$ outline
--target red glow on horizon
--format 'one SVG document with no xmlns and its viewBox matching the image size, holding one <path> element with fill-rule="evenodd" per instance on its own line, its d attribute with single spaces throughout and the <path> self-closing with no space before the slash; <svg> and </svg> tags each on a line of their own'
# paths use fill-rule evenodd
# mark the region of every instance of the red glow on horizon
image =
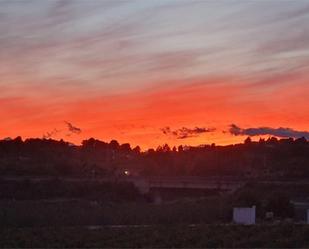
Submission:
<svg viewBox="0 0 309 249">
<path fill-rule="evenodd" d="M 0 137 L 15 137 L 19 135 L 23 137 L 40 137 L 56 128 L 60 133 L 53 135 L 54 139 L 62 139 L 78 144 L 84 139 L 92 137 L 106 141 L 116 139 L 122 142 L 130 142 L 133 146 L 138 145 L 145 149 L 167 143 L 172 146 L 181 144 L 190 145 L 209 144 L 214 143 L 222 145 L 243 142 L 244 136 L 234 136 L 225 132 L 230 124 L 235 123 L 245 127 L 260 126 L 276 127 L 280 126 L 306 129 L 309 123 L 306 94 L 309 89 L 307 84 L 303 83 L 298 87 L 287 85 L 262 94 L 255 94 L 255 86 L 233 81 L 229 78 L 217 80 L 200 80 L 174 85 L 170 83 L 166 87 L 163 82 L 160 88 L 150 91 L 136 92 L 118 95 L 102 96 L 83 98 L 82 92 L 77 92 L 73 95 L 61 98 L 55 103 L 52 93 L 47 99 L 32 97 L 1 98 L 0 102 L 2 107 L 0 113 L 2 117 L 7 117 L 0 123 Z M 183 127 L 194 127 L 198 126 L 215 127 L 216 131 L 185 139 L 177 139 L 163 134 L 160 129 L 167 126 L 176 129 Z M 70 134 L 66 129 L 65 119 L 83 130 L 81 134 Z"/>
</svg>

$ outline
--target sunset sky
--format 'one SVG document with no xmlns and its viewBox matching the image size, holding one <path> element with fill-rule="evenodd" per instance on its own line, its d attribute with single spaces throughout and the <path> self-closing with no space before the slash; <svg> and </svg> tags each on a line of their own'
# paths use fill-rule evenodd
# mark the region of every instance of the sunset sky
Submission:
<svg viewBox="0 0 309 249">
<path fill-rule="evenodd" d="M 78 144 L 84 139 L 92 137 L 106 141 L 117 139 L 120 143 L 129 142 L 134 146 L 138 144 L 144 149 L 166 143 L 172 145 L 227 144 L 241 142 L 248 136 L 257 139 L 273 135 L 279 137 L 309 137 L 309 0 L 290 0 L 225 0 L 218 1 L 170 0 L 109 1 L 101 0 L 36 0 L 22 1 L 0 0 L 0 138 L 21 136 L 25 138 L 32 137 L 62 139 Z"/>
</svg>

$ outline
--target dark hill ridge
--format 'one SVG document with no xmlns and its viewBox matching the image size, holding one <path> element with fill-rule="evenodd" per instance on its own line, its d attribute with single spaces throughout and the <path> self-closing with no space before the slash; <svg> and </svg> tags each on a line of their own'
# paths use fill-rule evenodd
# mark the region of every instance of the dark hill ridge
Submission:
<svg viewBox="0 0 309 249">
<path fill-rule="evenodd" d="M 0 140 L 0 171 L 2 176 L 56 176 L 95 177 L 127 175 L 152 176 L 222 176 L 266 178 L 276 179 L 309 178 L 309 143 L 305 138 L 295 139 L 278 139 L 274 137 L 256 142 L 246 139 L 243 144 L 230 145 L 226 146 L 206 145 L 194 147 L 182 146 L 171 148 L 167 145 L 159 146 L 156 150 L 150 149 L 142 153 L 139 146 L 132 149 L 129 143 L 119 144 L 115 139 L 108 143 L 91 138 L 83 141 L 81 146 L 76 146 L 62 140 L 58 141 L 50 139 L 27 139 L 23 141 L 20 137 L 12 140 Z"/>
</svg>

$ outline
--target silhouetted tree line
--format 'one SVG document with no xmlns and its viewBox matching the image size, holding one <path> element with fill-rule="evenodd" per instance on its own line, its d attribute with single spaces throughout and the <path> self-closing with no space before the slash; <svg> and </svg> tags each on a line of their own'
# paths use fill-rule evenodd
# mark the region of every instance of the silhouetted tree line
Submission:
<svg viewBox="0 0 309 249">
<path fill-rule="evenodd" d="M 139 146 L 132 148 L 129 143 L 119 144 L 115 139 L 108 143 L 92 138 L 83 141 L 81 146 L 76 146 L 62 140 L 58 141 L 50 139 L 27 139 L 23 141 L 21 137 L 10 140 L 0 140 L 0 169 L 1 175 L 33 175 L 94 177 L 101 176 L 119 176 L 126 172 L 132 175 L 159 176 L 217 176 L 221 175 L 230 176 L 275 177 L 309 177 L 309 143 L 305 138 L 293 139 L 279 139 L 272 137 L 266 140 L 262 139 L 254 143 L 249 137 L 241 144 L 224 146 L 206 145 L 194 147 L 188 146 L 171 147 L 167 144 L 142 152 Z"/>
</svg>

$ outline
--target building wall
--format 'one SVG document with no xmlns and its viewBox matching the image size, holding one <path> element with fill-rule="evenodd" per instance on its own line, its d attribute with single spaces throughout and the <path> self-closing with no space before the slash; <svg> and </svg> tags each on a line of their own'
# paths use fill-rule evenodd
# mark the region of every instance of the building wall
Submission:
<svg viewBox="0 0 309 249">
<path fill-rule="evenodd" d="M 294 220 L 298 222 L 308 222 L 307 210 L 309 210 L 309 204 L 308 200 L 301 201 L 297 201 L 293 200 L 290 202 L 293 204 L 294 208 Z"/>
<path fill-rule="evenodd" d="M 254 205 L 252 208 L 244 207 L 237 207 L 233 209 L 233 222 L 237 223 L 238 224 L 243 224 L 248 225 L 255 224 L 256 214 L 256 208 Z"/>
</svg>

